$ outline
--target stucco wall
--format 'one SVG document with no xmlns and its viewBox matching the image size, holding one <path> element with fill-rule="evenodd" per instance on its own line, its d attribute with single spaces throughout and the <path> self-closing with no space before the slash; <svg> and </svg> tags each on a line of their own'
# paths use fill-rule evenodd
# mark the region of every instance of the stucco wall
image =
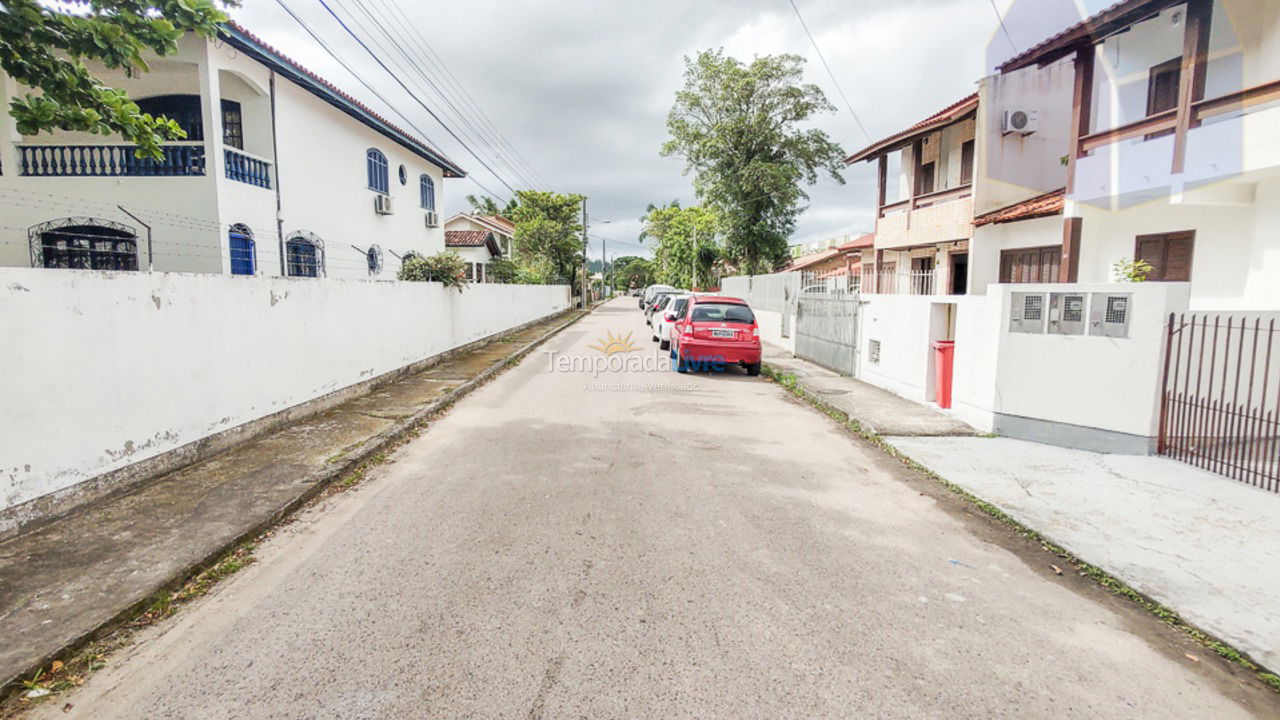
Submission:
<svg viewBox="0 0 1280 720">
<path fill-rule="evenodd" d="M 474 285 L 459 294 L 438 284 L 176 274 L 0 268 L 0 336 L 9 339 L 11 351 L 0 354 L 0 510 L 20 504 L 265 416 L 566 308 L 569 296 L 564 286 Z"/>
</svg>

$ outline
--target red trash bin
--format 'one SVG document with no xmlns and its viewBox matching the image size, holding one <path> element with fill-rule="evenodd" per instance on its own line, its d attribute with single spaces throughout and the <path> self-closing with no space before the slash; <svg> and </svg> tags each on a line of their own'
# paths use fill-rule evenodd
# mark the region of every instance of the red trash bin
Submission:
<svg viewBox="0 0 1280 720">
<path fill-rule="evenodd" d="M 933 341 L 933 347 L 935 351 L 936 391 L 936 400 L 939 407 L 946 409 L 951 408 L 954 348 L 954 341 Z"/>
</svg>

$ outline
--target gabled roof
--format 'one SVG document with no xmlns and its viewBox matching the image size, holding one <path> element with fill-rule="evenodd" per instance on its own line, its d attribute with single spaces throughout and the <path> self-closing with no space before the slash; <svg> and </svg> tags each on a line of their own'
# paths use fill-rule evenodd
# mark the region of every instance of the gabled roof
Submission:
<svg viewBox="0 0 1280 720">
<path fill-rule="evenodd" d="M 803 256 L 792 261 L 788 269 L 791 270 L 799 270 L 822 262 L 833 258 L 839 255 L 840 251 L 834 248 L 832 248 L 824 251 Z"/>
<path fill-rule="evenodd" d="M 445 230 L 445 248 L 456 248 L 487 247 L 494 256 L 501 255 L 501 251 L 490 230 Z"/>
<path fill-rule="evenodd" d="M 1060 189 L 975 217 L 973 223 L 975 227 L 991 224 L 1007 223 L 1056 215 L 1063 213 L 1065 189 Z"/>
<path fill-rule="evenodd" d="M 467 173 L 442 153 L 388 121 L 365 105 L 294 60 L 286 56 L 235 22 L 229 21 L 222 26 L 222 35 L 226 42 L 256 60 L 270 67 L 308 91 L 419 156 L 444 170 L 445 177 L 465 177 Z"/>
<path fill-rule="evenodd" d="M 974 93 L 915 124 L 908 128 L 869 146 L 845 159 L 845 163 L 849 164 L 874 158 L 892 151 L 905 144 L 916 136 L 928 133 L 957 121 L 976 110 L 978 103 L 978 94 Z"/>
<path fill-rule="evenodd" d="M 515 228 L 514 223 L 503 216 L 497 215 L 478 215 L 460 212 L 449 218 L 446 222 L 446 226 L 458 219 L 464 219 L 489 229 L 501 235 L 508 236 L 513 236 Z"/>
<path fill-rule="evenodd" d="M 834 249 L 841 251 L 845 251 L 873 247 L 875 237 L 875 233 L 867 233 L 847 243 L 838 246 Z"/>
<path fill-rule="evenodd" d="M 1076 48 L 1093 44 L 1115 32 L 1136 23 L 1161 10 L 1182 3 L 1187 0 L 1121 0 L 1108 8 L 1064 30 L 1002 63 L 998 68 L 1002 74 L 1034 64 L 1046 64 L 1073 52 Z"/>
</svg>

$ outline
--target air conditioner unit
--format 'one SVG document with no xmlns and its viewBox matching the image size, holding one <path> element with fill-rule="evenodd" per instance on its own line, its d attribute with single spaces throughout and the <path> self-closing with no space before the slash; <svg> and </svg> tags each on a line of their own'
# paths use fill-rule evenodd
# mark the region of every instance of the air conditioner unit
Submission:
<svg viewBox="0 0 1280 720">
<path fill-rule="evenodd" d="M 433 228 L 438 227 L 438 214 L 434 211 L 429 211 L 425 213 L 425 226 L 428 228 Z"/>
<path fill-rule="evenodd" d="M 1025 135 L 1038 131 L 1038 119 L 1037 112 L 1033 110 L 1017 109 L 1004 111 L 1002 123 L 1002 133 L 1007 134 L 1014 133 Z"/>
<path fill-rule="evenodd" d="M 382 215 L 389 215 L 393 213 L 393 207 L 392 198 L 387 195 L 377 194 L 379 195 L 375 195 L 375 213 Z"/>
</svg>

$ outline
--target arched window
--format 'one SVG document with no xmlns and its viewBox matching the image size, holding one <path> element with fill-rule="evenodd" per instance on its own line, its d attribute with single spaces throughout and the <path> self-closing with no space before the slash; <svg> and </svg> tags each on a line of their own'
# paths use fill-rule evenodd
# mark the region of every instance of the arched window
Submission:
<svg viewBox="0 0 1280 720">
<path fill-rule="evenodd" d="M 425 174 L 420 176 L 420 203 L 422 208 L 431 211 L 436 211 L 435 200 L 434 183 L 431 177 Z"/>
<path fill-rule="evenodd" d="M 382 271 L 384 263 L 383 251 L 378 244 L 372 244 L 366 253 L 367 264 L 370 275 L 377 275 Z"/>
<path fill-rule="evenodd" d="M 372 148 L 367 151 L 367 172 L 369 189 L 384 194 L 389 194 L 388 162 L 386 156 L 379 150 Z"/>
<path fill-rule="evenodd" d="M 291 234 L 286 243 L 286 274 L 291 277 L 322 277 L 324 273 L 324 248 L 322 240 L 309 232 L 303 231 L 298 231 Z"/>
<path fill-rule="evenodd" d="M 137 234 L 131 227 L 111 221 L 84 217 L 72 217 L 41 224 L 31 228 L 29 232 L 32 267 L 134 271 L 138 269 Z"/>
<path fill-rule="evenodd" d="M 235 224 L 230 229 L 228 236 L 231 274 L 236 275 L 256 275 L 256 246 L 251 229 L 247 226 L 242 224 Z"/>
</svg>

